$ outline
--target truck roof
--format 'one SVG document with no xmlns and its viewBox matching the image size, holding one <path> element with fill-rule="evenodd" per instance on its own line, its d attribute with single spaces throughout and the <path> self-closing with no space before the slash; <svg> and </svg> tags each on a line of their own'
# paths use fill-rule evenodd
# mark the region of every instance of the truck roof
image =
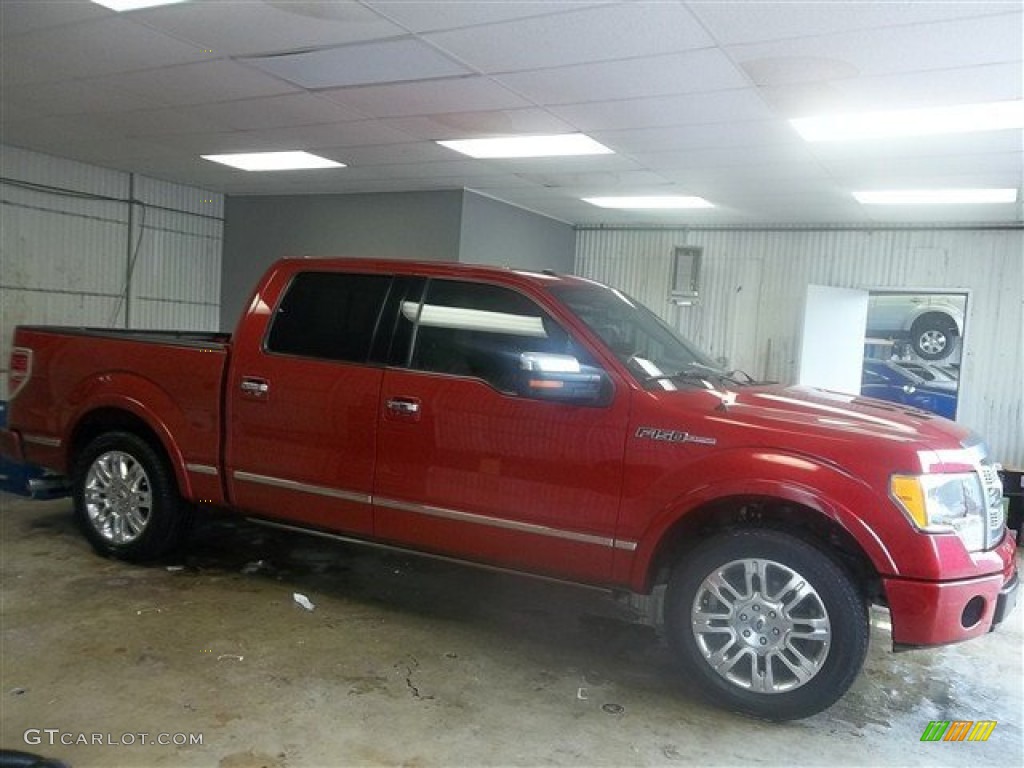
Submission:
<svg viewBox="0 0 1024 768">
<path fill-rule="evenodd" d="M 551 270 L 529 270 L 516 268 L 446 262 L 419 261 L 396 259 L 333 257 L 286 257 L 273 264 L 272 271 L 283 270 L 289 272 L 321 269 L 334 271 L 340 269 L 362 272 L 386 272 L 390 274 L 403 274 L 437 277 L 455 277 L 491 280 L 509 284 L 527 284 L 543 289 L 559 283 L 568 284 L 594 284 L 594 282 L 580 277 L 558 273 Z"/>
</svg>

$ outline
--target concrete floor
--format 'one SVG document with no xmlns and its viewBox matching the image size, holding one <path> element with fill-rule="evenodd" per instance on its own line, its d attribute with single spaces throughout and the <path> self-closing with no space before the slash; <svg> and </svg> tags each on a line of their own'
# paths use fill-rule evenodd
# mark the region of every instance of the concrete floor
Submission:
<svg viewBox="0 0 1024 768">
<path fill-rule="evenodd" d="M 207 519 L 198 525 L 187 554 L 168 565 L 143 567 L 97 558 L 74 527 L 68 500 L 37 502 L 0 495 L 2 534 L 2 671 L 0 747 L 43 753 L 77 766 L 215 766 L 227 768 L 376 765 L 430 766 L 851 765 L 1022 765 L 1022 615 L 1020 608 L 998 632 L 960 646 L 893 656 L 885 628 L 876 625 L 865 671 L 845 698 L 826 713 L 794 724 L 767 724 L 718 711 L 698 699 L 677 676 L 654 630 L 630 621 L 629 611 L 601 593 L 282 533 L 230 519 Z M 117 741 L 125 734 L 202 734 L 202 746 L 117 745 L 71 745 L 25 745 L 26 729 L 59 729 L 66 739 L 96 732 Z M 987 743 L 921 743 L 923 728 L 934 719 L 997 720 L 998 725 Z M 293 602 L 294 591 L 308 596 L 316 608 L 310 612 Z"/>
</svg>

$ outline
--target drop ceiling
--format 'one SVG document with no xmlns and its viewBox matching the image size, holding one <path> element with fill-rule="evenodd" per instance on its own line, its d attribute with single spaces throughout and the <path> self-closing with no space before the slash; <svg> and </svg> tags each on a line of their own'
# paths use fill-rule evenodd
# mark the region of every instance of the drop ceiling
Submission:
<svg viewBox="0 0 1024 768">
<path fill-rule="evenodd" d="M 912 208 L 864 207 L 852 198 L 854 189 L 1012 186 L 1024 185 L 1024 131 L 1014 130 L 869 142 L 806 144 L 790 126 L 789 118 L 824 113 L 912 108 L 1024 98 L 1024 3 L 1013 2 L 559 2 L 555 0 L 300 2 L 206 0 L 120 14 L 83 0 L 0 0 L 0 143 L 235 195 L 350 193 L 465 188 L 574 224 L 700 225 L 930 223 L 1020 224 L 1022 204 Z M 435 144 L 436 140 L 582 131 L 615 151 L 611 156 L 474 161 Z M 346 168 L 252 174 L 203 161 L 199 155 L 303 149 L 343 163 Z M 592 207 L 579 198 L 628 195 L 697 195 L 715 203 L 715 209 L 671 212 L 613 211 Z"/>
</svg>

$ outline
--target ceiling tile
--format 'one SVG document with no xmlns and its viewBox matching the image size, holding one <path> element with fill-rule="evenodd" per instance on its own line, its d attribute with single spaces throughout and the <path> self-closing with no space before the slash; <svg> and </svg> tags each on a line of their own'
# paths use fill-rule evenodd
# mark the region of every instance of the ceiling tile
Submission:
<svg viewBox="0 0 1024 768">
<path fill-rule="evenodd" d="M 207 114 L 196 108 L 184 107 L 165 108 L 141 110 L 104 116 L 111 125 L 111 131 L 130 138 L 158 137 L 171 134 L 198 134 L 229 130 L 232 126 L 212 118 Z"/>
<path fill-rule="evenodd" d="M 579 10 L 592 6 L 605 5 L 609 2 L 587 2 L 571 0 L 517 0 L 513 2 L 412 2 L 406 0 L 366 0 L 364 4 L 414 32 L 421 32 L 460 28 Z"/>
<path fill-rule="evenodd" d="M 3 56 L 4 84 L 48 82 L 91 77 L 205 60 L 211 56 L 198 47 L 168 37 L 124 18 L 113 16 L 101 20 L 44 29 L 11 39 L 3 39 Z"/>
<path fill-rule="evenodd" d="M 641 170 L 641 166 L 631 159 L 615 154 L 604 154 L 606 155 L 499 159 L 487 160 L 488 165 L 497 172 L 520 174 L 538 174 L 545 175 L 608 172 L 622 172 L 636 170 Z M 459 156 L 454 151 L 452 155 Z"/>
<path fill-rule="evenodd" d="M 210 119 L 231 128 L 242 130 L 260 130 L 360 120 L 365 120 L 367 116 L 353 109 L 308 93 L 293 93 L 284 95 L 224 102 L 195 107 L 195 112 L 206 115 Z"/>
<path fill-rule="evenodd" d="M 110 85 L 133 91 L 142 91 L 152 94 L 168 106 L 194 105 L 284 94 L 290 92 L 298 92 L 297 88 L 232 61 L 220 60 L 112 76 L 107 81 Z"/>
<path fill-rule="evenodd" d="M 471 66 L 488 73 L 535 69 L 688 50 L 711 46 L 713 42 L 689 11 L 679 3 L 625 3 L 586 9 L 561 14 L 480 26 L 469 29 L 427 34 L 425 38 Z"/>
<path fill-rule="evenodd" d="M 509 109 L 530 106 L 529 102 L 491 79 L 476 76 L 374 86 L 356 87 L 323 91 L 321 95 L 358 110 L 371 117 L 396 117 L 461 112 Z"/>
<path fill-rule="evenodd" d="M 689 5 L 718 44 L 727 45 L 807 37 L 883 27 L 903 27 L 953 19 L 1004 13 L 1014 4 L 1005 2 L 898 2 L 856 3 L 829 2 L 757 3 L 696 2 Z"/>
<path fill-rule="evenodd" d="M 955 155 L 979 155 L 995 153 L 1014 153 L 1024 149 L 1024 131 L 1018 129 L 975 133 L 895 138 L 880 141 L 858 142 L 823 142 L 806 144 L 808 150 L 823 162 L 856 163 L 862 161 L 898 159 L 913 157 L 933 157 Z"/>
<path fill-rule="evenodd" d="M 112 16 L 114 12 L 87 0 L 65 0 L 61 2 L 39 2 L 39 0 L 4 0 L 0 5 L 0 29 L 5 40 L 34 31 Z"/>
<path fill-rule="evenodd" d="M 770 118 L 774 115 L 754 89 L 748 88 L 713 93 L 680 95 L 556 106 L 550 108 L 551 112 L 584 131 L 641 128 L 736 121 L 762 120 Z"/>
<path fill-rule="evenodd" d="M 496 76 L 497 80 L 541 105 L 553 105 L 698 92 L 709 92 L 750 86 L 749 79 L 721 52 L 715 48 L 618 62 L 608 62 L 516 73 Z"/>
<path fill-rule="evenodd" d="M 12 105 L 23 106 L 38 115 L 69 115 L 105 112 L 115 113 L 162 106 L 161 102 L 142 92 L 134 92 L 108 84 L 104 79 L 70 80 L 54 83 L 8 86 L 3 89 L 3 103 L 6 110 Z"/>
<path fill-rule="evenodd" d="M 399 36 L 406 33 L 403 29 L 356 2 L 333 0 L 329 2 L 304 2 L 293 0 L 274 2 L 245 1 L 243 11 L 236 2 L 207 2 L 182 4 L 135 12 L 133 17 L 153 28 L 212 50 L 217 57 L 281 53 Z"/>
<path fill-rule="evenodd" d="M 665 187 L 674 186 L 672 182 L 660 175 L 647 170 L 627 170 L 621 171 L 570 173 L 561 173 L 554 171 L 547 173 L 525 173 L 520 175 L 523 179 L 544 188 L 574 197 L 589 196 L 600 196 L 606 194 L 669 194 Z"/>
<path fill-rule="evenodd" d="M 637 152 L 657 152 L 692 149 L 739 147 L 760 147 L 787 144 L 804 144 L 802 140 L 788 124 L 777 121 L 733 121 L 735 122 L 692 125 L 677 125 L 627 130 L 590 131 L 588 135 L 619 153 L 630 154 Z"/>
<path fill-rule="evenodd" d="M 344 162 L 352 166 L 379 166 L 392 164 L 445 162 L 451 158 L 451 151 L 431 141 L 417 141 L 419 142 L 377 145 L 369 145 L 342 147 L 319 147 L 317 152 L 332 153 L 344 158 Z"/>
<path fill-rule="evenodd" d="M 795 143 L 790 145 L 762 146 L 744 146 L 725 148 L 708 148 L 666 152 L 639 152 L 631 154 L 635 159 L 647 167 L 660 171 L 701 168 L 709 168 L 718 169 L 731 167 L 746 168 L 760 164 L 779 164 L 795 169 L 803 167 L 812 168 L 820 167 L 818 161 L 805 145 Z"/>
<path fill-rule="evenodd" d="M 825 82 L 789 84 L 759 89 L 762 95 L 780 114 L 793 117 L 829 113 L 903 109 L 958 104 L 1016 100 L 1024 97 L 1024 69 L 1020 62 L 877 76 L 843 78 Z"/>
<path fill-rule="evenodd" d="M 446 162 L 416 164 L 392 164 L 373 166 L 351 166 L 352 170 L 351 178 L 357 178 L 370 180 L 377 179 L 383 180 L 394 179 L 422 180 L 431 178 L 466 179 L 477 177 L 493 176 L 501 172 L 487 163 L 471 160 L 450 160 Z"/>
<path fill-rule="evenodd" d="M 472 74 L 470 70 L 419 40 L 408 38 L 358 44 L 294 54 L 244 59 L 251 66 L 305 88 L 319 89 L 454 77 Z"/>
<path fill-rule="evenodd" d="M 966 19 L 950 22 L 917 25 L 909 29 L 889 28 L 731 47 L 727 51 L 758 85 L 778 86 L 792 83 L 828 81 L 857 76 L 869 76 L 974 66 L 1022 60 L 1021 17 L 1019 13 Z"/>
<path fill-rule="evenodd" d="M 382 145 L 396 143 L 407 143 L 413 140 L 409 135 L 375 121 L 352 121 L 341 123 L 293 127 L 252 132 L 252 137 L 274 142 L 283 146 L 290 144 L 297 149 L 310 149 L 320 147 L 339 147 L 369 145 Z"/>
<path fill-rule="evenodd" d="M 387 119 L 381 122 L 417 138 L 433 140 L 475 138 L 530 134 L 541 135 L 573 132 L 574 128 L 568 123 L 539 108 L 444 114 L 430 116 Z"/>
<path fill-rule="evenodd" d="M 931 187 L 938 177 L 967 176 L 974 178 L 1016 178 L 1019 185 L 1024 164 L 1024 154 L 1017 152 L 908 157 L 862 157 L 855 160 L 830 161 L 824 160 L 822 164 L 832 176 L 848 184 L 871 184 L 891 188 L 916 187 L 920 185 Z"/>
</svg>

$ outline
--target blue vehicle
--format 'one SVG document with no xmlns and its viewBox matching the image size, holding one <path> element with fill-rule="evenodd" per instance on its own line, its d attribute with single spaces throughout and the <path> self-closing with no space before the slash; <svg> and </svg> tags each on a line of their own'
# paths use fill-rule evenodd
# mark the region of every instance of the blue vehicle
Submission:
<svg viewBox="0 0 1024 768">
<path fill-rule="evenodd" d="M 951 420 L 955 418 L 957 403 L 957 392 L 955 387 L 951 387 L 944 382 L 938 383 L 927 381 L 896 362 L 892 361 L 866 358 L 863 364 L 861 394 L 867 396 L 918 408 L 932 412 Z"/>
</svg>

